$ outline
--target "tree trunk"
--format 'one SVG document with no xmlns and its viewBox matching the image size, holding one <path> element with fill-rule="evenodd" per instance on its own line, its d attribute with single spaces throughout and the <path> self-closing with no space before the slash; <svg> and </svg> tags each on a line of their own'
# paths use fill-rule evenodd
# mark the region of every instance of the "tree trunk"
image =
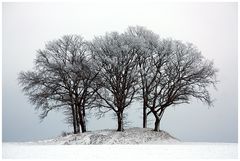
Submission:
<svg viewBox="0 0 240 161">
<path fill-rule="evenodd" d="M 82 133 L 86 132 L 86 124 L 84 114 L 81 119 L 81 125 Z"/>
<path fill-rule="evenodd" d="M 155 124 L 154 131 L 160 131 L 160 122 L 164 113 L 164 111 L 165 109 L 161 110 L 158 116 L 156 112 L 154 115 L 156 120 L 155 119 Z"/>
<path fill-rule="evenodd" d="M 72 119 L 73 126 L 74 132 L 75 135 L 77 133 L 76 124 L 76 117 L 73 103 L 71 106 L 72 112 L 73 121 Z"/>
<path fill-rule="evenodd" d="M 83 119 L 82 117 L 83 122 L 82 120 L 83 125 L 81 126 L 83 126 L 82 130 L 84 131 L 82 132 L 86 132 L 86 119 L 85 108 L 84 105 L 82 111 L 83 109 Z"/>
<path fill-rule="evenodd" d="M 143 128 L 147 128 L 147 108 L 146 103 L 147 103 L 145 98 L 144 97 L 143 106 Z"/>
<path fill-rule="evenodd" d="M 81 129 L 82 133 L 86 132 L 86 126 L 85 119 L 82 112 L 82 108 L 79 106 L 78 112 L 79 118 L 79 122 L 81 126 Z"/>
<path fill-rule="evenodd" d="M 156 118 L 155 123 L 154 131 L 160 131 L 160 119 L 158 118 Z"/>
<path fill-rule="evenodd" d="M 123 112 L 118 112 L 117 115 L 118 123 L 118 127 L 117 131 L 123 131 L 124 130 L 123 127 Z"/>
<path fill-rule="evenodd" d="M 77 133 L 80 133 L 80 124 L 79 119 L 80 117 L 78 113 L 79 113 L 79 110 L 77 106 L 75 106 L 76 110 L 76 129 Z"/>
<path fill-rule="evenodd" d="M 84 121 L 83 120 L 81 127 L 82 133 L 86 132 L 86 125 Z"/>
<path fill-rule="evenodd" d="M 85 114 L 86 116 L 85 111 L 85 107 L 83 107 L 82 111 L 83 109 L 83 116 L 85 119 Z"/>
<path fill-rule="evenodd" d="M 77 106 L 76 107 L 75 102 L 72 94 L 70 92 L 71 103 L 72 113 L 72 117 L 74 118 L 72 118 L 74 130 L 74 134 L 79 133 L 79 126 L 78 121 Z"/>
<path fill-rule="evenodd" d="M 82 107 L 80 109 L 82 110 L 80 111 L 82 115 L 81 124 L 82 131 L 83 133 L 86 132 L 86 118 L 85 120 L 86 116 L 85 109 L 86 98 L 83 98 L 82 103 L 80 107 Z"/>
</svg>

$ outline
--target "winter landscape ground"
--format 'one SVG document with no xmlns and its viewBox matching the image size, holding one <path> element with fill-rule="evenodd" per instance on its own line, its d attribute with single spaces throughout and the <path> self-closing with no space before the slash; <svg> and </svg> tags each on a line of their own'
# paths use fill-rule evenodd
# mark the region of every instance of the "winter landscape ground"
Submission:
<svg viewBox="0 0 240 161">
<path fill-rule="evenodd" d="M 175 158 L 184 159 L 237 159 L 237 143 L 190 143 L 182 142 L 164 131 L 159 132 L 155 132 L 150 129 L 135 128 L 125 129 L 125 132 L 117 132 L 114 130 L 102 130 L 91 132 L 87 132 L 83 134 L 72 134 L 51 139 L 34 142 L 25 142 L 3 143 L 3 158 L 6 159 L 79 159 L 79 155 L 81 155 L 81 159 L 87 160 L 92 159 L 109 160 L 113 159 L 117 160 L 126 159 L 132 160 L 133 159 L 143 160 L 154 159 L 171 159 Z M 111 145 L 116 144 L 118 145 Z"/>
</svg>

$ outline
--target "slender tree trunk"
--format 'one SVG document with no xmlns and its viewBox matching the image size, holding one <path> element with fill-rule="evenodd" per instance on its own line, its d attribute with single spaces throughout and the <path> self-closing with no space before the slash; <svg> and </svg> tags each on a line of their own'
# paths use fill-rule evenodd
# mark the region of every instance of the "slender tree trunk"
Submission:
<svg viewBox="0 0 240 161">
<path fill-rule="evenodd" d="M 123 127 L 123 112 L 118 112 L 117 115 L 118 122 L 118 126 L 117 131 L 123 131 L 124 130 Z"/>
<path fill-rule="evenodd" d="M 79 110 L 78 106 L 75 106 L 76 110 L 76 125 L 77 133 L 80 133 L 80 121 Z"/>
<path fill-rule="evenodd" d="M 76 117 L 73 103 L 71 106 L 72 112 L 72 118 L 73 116 L 72 120 L 74 132 L 75 135 L 77 133 L 76 124 Z"/>
<path fill-rule="evenodd" d="M 81 129 L 82 133 L 86 132 L 86 126 L 85 119 L 83 115 L 83 112 L 81 111 L 83 111 L 81 107 L 79 105 L 78 109 L 79 121 L 79 122 L 81 126 Z"/>
<path fill-rule="evenodd" d="M 158 116 L 156 112 L 154 115 L 156 120 L 155 119 L 155 124 L 154 131 L 160 131 L 160 122 L 161 120 L 165 109 L 161 110 Z"/>
<path fill-rule="evenodd" d="M 81 121 L 81 123 L 82 133 L 86 132 L 86 124 L 84 115 L 83 114 Z"/>
<path fill-rule="evenodd" d="M 72 117 L 74 118 L 72 118 L 74 130 L 74 134 L 79 133 L 79 129 L 78 118 L 77 110 L 74 99 L 73 95 L 70 93 L 71 103 L 72 113 Z"/>
<path fill-rule="evenodd" d="M 155 122 L 154 131 L 160 131 L 160 119 L 158 118 L 156 118 Z"/>
<path fill-rule="evenodd" d="M 84 106 L 82 110 L 83 112 L 83 116 L 85 119 L 85 108 Z"/>
<path fill-rule="evenodd" d="M 147 104 L 146 99 L 146 98 L 144 98 L 143 103 L 143 128 L 147 128 L 147 109 L 146 102 Z"/>
<path fill-rule="evenodd" d="M 145 73 L 145 66 L 147 64 L 143 63 L 142 64 L 140 63 L 139 65 L 141 69 L 140 71 L 141 77 L 142 89 L 143 105 L 143 128 L 147 128 L 147 88 L 146 90 L 147 86 L 146 80 L 147 80 Z M 144 71 L 142 71 L 143 69 Z"/>
<path fill-rule="evenodd" d="M 82 107 L 83 115 L 82 121 L 83 119 L 82 124 L 83 122 L 82 127 L 83 125 L 83 131 L 86 132 L 86 117 L 85 110 L 85 106 Z M 85 104 L 85 103 L 84 102 L 84 104 Z"/>
<path fill-rule="evenodd" d="M 86 132 L 86 126 L 85 121 L 82 121 L 81 126 L 82 133 Z"/>
</svg>

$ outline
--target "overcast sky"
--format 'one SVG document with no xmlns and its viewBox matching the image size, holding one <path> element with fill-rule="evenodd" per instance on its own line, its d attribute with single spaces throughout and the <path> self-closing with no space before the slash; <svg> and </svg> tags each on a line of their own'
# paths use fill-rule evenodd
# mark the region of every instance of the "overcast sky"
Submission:
<svg viewBox="0 0 240 161">
<path fill-rule="evenodd" d="M 73 129 L 64 123 L 64 117 L 60 112 L 56 113 L 52 112 L 41 124 L 37 113 L 22 92 L 17 82 L 17 76 L 20 71 L 31 70 L 36 54 L 36 49 L 43 49 L 46 42 L 60 37 L 66 34 L 81 34 L 85 39 L 90 40 L 95 36 L 101 35 L 106 32 L 115 31 L 123 32 L 129 26 L 133 26 L 137 25 L 144 26 L 158 34 L 164 38 L 171 38 L 195 44 L 206 58 L 214 61 L 216 68 L 219 68 L 217 91 L 210 89 L 212 95 L 215 100 L 214 107 L 209 107 L 199 101 L 193 99 L 191 104 L 176 106 L 167 109 L 161 123 L 161 129 L 184 141 L 225 142 L 237 142 L 237 136 L 238 127 L 237 122 L 238 117 L 237 90 L 238 90 L 237 79 L 237 3 L 145 3 L 144 2 L 134 3 L 66 3 L 3 3 L 3 81 L 2 85 L 3 89 L 3 108 L 2 112 L 3 118 L 3 141 L 26 141 L 50 138 L 61 134 L 62 131 L 70 131 Z M 88 126 L 88 130 L 104 129 L 109 128 L 116 128 L 116 120 L 112 120 L 112 114 L 110 113 L 102 119 L 97 120 L 93 117 L 89 118 Z M 135 103 L 127 110 L 128 114 L 129 127 L 141 127 L 142 123 L 141 114 L 141 104 Z M 154 119 L 149 122 L 149 127 L 153 127 Z"/>
</svg>

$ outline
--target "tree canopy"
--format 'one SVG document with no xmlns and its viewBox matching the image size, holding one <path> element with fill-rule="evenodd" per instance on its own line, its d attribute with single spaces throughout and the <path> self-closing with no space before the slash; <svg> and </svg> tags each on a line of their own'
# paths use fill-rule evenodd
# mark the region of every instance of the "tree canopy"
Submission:
<svg viewBox="0 0 240 161">
<path fill-rule="evenodd" d="M 51 41 L 46 44 L 44 49 L 38 50 L 34 68 L 30 71 L 20 73 L 18 79 L 23 91 L 37 110 L 41 110 L 40 118 L 44 119 L 51 110 L 62 110 L 66 116 L 66 121 L 73 126 L 74 133 L 87 132 L 86 121 L 86 116 L 88 113 L 88 109 L 98 108 L 98 113 L 103 114 L 109 111 L 113 111 L 117 117 L 118 132 L 124 130 L 124 110 L 129 107 L 133 101 L 143 100 L 143 128 L 147 127 L 147 115 L 153 114 L 155 121 L 154 131 L 160 131 L 160 122 L 167 107 L 179 104 L 190 103 L 191 98 L 195 98 L 209 105 L 212 105 L 212 99 L 209 90 L 210 85 L 215 87 L 217 82 L 216 75 L 217 71 L 212 61 L 207 60 L 193 44 L 171 39 L 162 38 L 152 31 L 140 26 L 130 27 L 123 33 L 113 32 L 107 33 L 103 36 L 96 37 L 91 41 L 85 41 L 80 35 L 66 35 L 57 40 Z"/>
</svg>

